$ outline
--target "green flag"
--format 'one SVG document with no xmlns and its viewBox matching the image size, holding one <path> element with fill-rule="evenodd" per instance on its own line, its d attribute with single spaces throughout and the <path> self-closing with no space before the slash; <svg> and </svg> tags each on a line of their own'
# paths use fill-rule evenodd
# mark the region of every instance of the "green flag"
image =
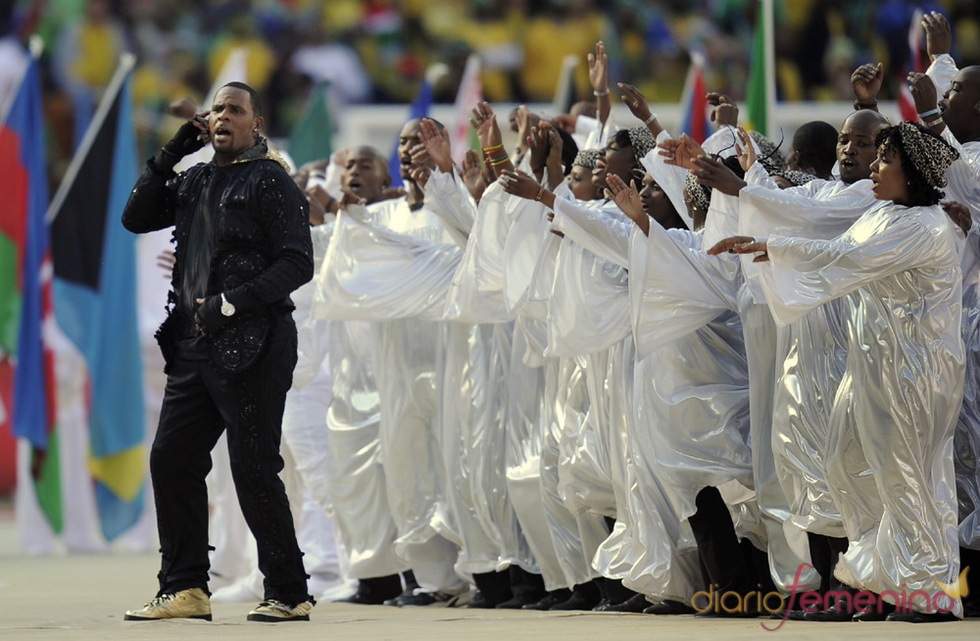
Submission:
<svg viewBox="0 0 980 641">
<path fill-rule="evenodd" d="M 332 125 L 326 99 L 326 91 L 328 82 L 323 81 L 317 84 L 303 113 L 290 135 L 287 150 L 297 168 L 308 162 L 323 159 L 329 158 L 332 152 Z"/>
<path fill-rule="evenodd" d="M 761 3 L 757 12 L 757 19 L 754 33 L 746 99 L 747 107 L 747 115 L 746 128 L 756 130 L 763 134 L 768 136 L 767 91 L 767 77 L 765 61 L 765 4 Z"/>
</svg>

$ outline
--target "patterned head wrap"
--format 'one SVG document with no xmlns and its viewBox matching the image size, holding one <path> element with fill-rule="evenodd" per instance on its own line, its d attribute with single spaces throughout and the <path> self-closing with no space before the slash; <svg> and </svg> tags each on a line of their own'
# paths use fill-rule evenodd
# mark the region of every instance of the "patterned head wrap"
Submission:
<svg viewBox="0 0 980 641">
<path fill-rule="evenodd" d="M 595 170 L 596 162 L 599 155 L 600 151 L 596 149 L 585 149 L 578 152 L 571 166 L 580 166 Z"/>
<path fill-rule="evenodd" d="M 778 146 L 774 142 L 755 130 L 749 130 L 749 135 L 755 143 L 758 148 L 757 161 L 761 163 L 766 171 L 770 174 L 782 172 L 786 167 L 786 163 L 785 158 Z"/>
<path fill-rule="evenodd" d="M 640 126 L 631 128 L 627 130 L 636 161 L 637 163 L 651 151 L 656 146 L 656 142 L 652 134 L 646 126 Z"/>
<path fill-rule="evenodd" d="M 784 169 L 782 170 L 773 172 L 772 176 L 780 176 L 786 179 L 795 186 L 803 185 L 819 178 L 818 177 L 807 172 L 798 170 Z"/>
<path fill-rule="evenodd" d="M 695 206 L 702 211 L 707 212 L 710 206 L 711 188 L 698 183 L 694 173 L 689 171 L 686 175 L 685 180 L 685 187 Z"/>
<path fill-rule="evenodd" d="M 946 172 L 952 163 L 960 157 L 959 153 L 944 140 L 918 124 L 908 121 L 904 121 L 895 127 L 897 135 L 892 139 L 900 145 L 903 154 L 910 160 L 912 165 L 922 174 L 928 184 L 934 187 L 941 187 L 947 185 Z"/>
</svg>

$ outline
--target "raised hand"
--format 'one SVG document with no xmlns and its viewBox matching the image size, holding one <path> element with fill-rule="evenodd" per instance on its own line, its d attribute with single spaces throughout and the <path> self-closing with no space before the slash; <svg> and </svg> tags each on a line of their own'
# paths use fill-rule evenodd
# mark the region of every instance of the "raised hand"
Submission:
<svg viewBox="0 0 980 641">
<path fill-rule="evenodd" d="M 560 171 L 561 169 L 561 161 L 564 143 L 556 128 L 550 123 L 542 121 L 540 129 L 548 136 L 548 155 L 546 161 L 546 166 L 553 167 L 557 164 Z"/>
<path fill-rule="evenodd" d="M 590 82 L 594 91 L 600 94 L 604 92 L 608 93 L 608 63 L 603 41 L 599 41 L 596 45 L 594 53 L 588 53 L 589 74 Z"/>
<path fill-rule="evenodd" d="M 210 141 L 210 133 L 208 127 L 208 119 L 209 111 L 203 111 L 186 121 L 163 147 L 163 151 L 174 159 L 178 160 L 189 154 L 193 153 L 202 148 Z"/>
<path fill-rule="evenodd" d="M 685 134 L 682 134 L 680 138 L 673 138 L 662 141 L 658 146 L 658 153 L 665 158 L 666 164 L 678 166 L 689 170 L 693 170 L 697 168 L 694 163 L 694 159 L 706 155 L 702 147 L 695 141 Z"/>
<path fill-rule="evenodd" d="M 506 192 L 528 200 L 540 200 L 542 195 L 545 191 L 542 186 L 530 176 L 520 171 L 505 171 L 500 175 L 499 180 L 502 186 Z"/>
<path fill-rule="evenodd" d="M 556 127 L 549 123 L 542 123 L 547 125 L 545 129 L 548 136 L 549 152 L 545 162 L 548 175 L 548 184 L 554 186 L 563 182 L 564 178 L 564 168 L 562 159 L 564 143 Z"/>
<path fill-rule="evenodd" d="M 432 119 L 424 118 L 420 124 L 420 139 L 425 148 L 428 155 L 438 168 L 445 173 L 450 173 L 453 168 L 449 137 L 449 132 L 444 129 L 441 133 Z"/>
<path fill-rule="evenodd" d="M 651 113 L 647 100 L 643 94 L 635 86 L 621 82 L 616 85 L 623 93 L 620 97 L 623 102 L 635 117 L 644 122 L 650 117 Z"/>
<path fill-rule="evenodd" d="M 610 174 L 606 178 L 607 186 L 605 195 L 616 203 L 620 210 L 638 225 L 644 233 L 648 235 L 649 227 L 649 217 L 643 209 L 642 202 L 634 180 L 631 180 L 629 187 L 618 175 Z"/>
<path fill-rule="evenodd" d="M 545 123 L 541 122 L 538 126 L 531 127 L 530 134 L 526 140 L 530 154 L 530 166 L 535 175 L 540 177 L 549 153 L 549 138 L 547 129 L 544 128 Z"/>
<path fill-rule="evenodd" d="M 756 160 L 755 147 L 752 142 L 751 138 L 743 127 L 738 126 L 738 135 L 739 141 L 736 145 L 735 149 L 738 156 L 739 164 L 746 173 Z"/>
<path fill-rule="evenodd" d="M 524 105 L 520 105 L 516 111 L 516 120 L 518 128 L 518 139 L 520 146 L 524 149 L 528 149 L 529 142 L 529 138 L 532 128 L 538 124 L 538 118 Z"/>
<path fill-rule="evenodd" d="M 728 195 L 735 196 L 747 184 L 719 160 L 705 156 L 701 156 L 693 160 L 696 167 L 693 171 L 699 183 L 720 191 Z"/>
<path fill-rule="evenodd" d="M 952 36 L 949 22 L 941 13 L 934 11 L 923 14 L 921 24 L 925 31 L 926 37 L 927 52 L 931 56 L 936 56 L 949 53 L 951 49 Z"/>
<path fill-rule="evenodd" d="M 482 197 L 482 195 L 490 181 L 488 176 L 485 172 L 483 163 L 480 156 L 475 150 L 467 149 L 464 156 L 461 167 L 461 177 L 466 187 L 475 200 L 479 202 Z"/>
<path fill-rule="evenodd" d="M 608 85 L 608 63 L 603 41 L 599 41 L 596 45 L 595 52 L 588 55 L 590 82 L 593 88 L 597 106 L 597 118 L 603 126 L 608 119 L 611 108 Z"/>
<path fill-rule="evenodd" d="M 488 102 L 484 101 L 478 103 L 473 109 L 470 121 L 476 132 L 481 145 L 484 149 L 502 144 L 502 136 L 496 118 Z"/>
<path fill-rule="evenodd" d="M 883 77 L 883 65 L 880 63 L 868 63 L 860 66 L 852 73 L 851 80 L 852 89 L 858 104 L 864 106 L 871 106 L 876 105 L 876 97 L 881 88 Z"/>
<path fill-rule="evenodd" d="M 714 107 L 710 115 L 710 120 L 719 127 L 726 125 L 734 126 L 738 124 L 738 118 L 739 112 L 737 104 L 727 95 L 716 92 L 710 92 L 706 94 L 707 103 Z"/>
<path fill-rule="evenodd" d="M 935 85 L 931 78 L 925 74 L 913 72 L 910 72 L 907 77 L 909 84 L 909 88 L 915 104 L 916 112 L 922 114 L 932 111 L 936 111 L 938 103 L 938 93 Z M 927 116 L 924 120 L 930 121 L 938 117 L 938 113 Z"/>
</svg>

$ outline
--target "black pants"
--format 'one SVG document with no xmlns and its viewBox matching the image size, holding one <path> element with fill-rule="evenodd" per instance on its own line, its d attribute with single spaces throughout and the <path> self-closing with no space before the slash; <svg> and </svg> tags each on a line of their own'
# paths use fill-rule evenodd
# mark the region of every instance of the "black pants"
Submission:
<svg viewBox="0 0 980 641">
<path fill-rule="evenodd" d="M 758 576 L 752 555 L 739 542 L 729 510 L 720 493 L 715 487 L 704 487 L 696 496 L 696 513 L 688 519 L 697 544 L 700 560 L 715 591 L 721 594 L 730 591 L 745 594 L 759 590 L 766 591 L 763 587 L 767 587 Z M 768 579 L 768 567 L 762 579 Z"/>
<path fill-rule="evenodd" d="M 285 319 L 272 331 L 265 355 L 243 375 L 232 377 L 220 374 L 208 360 L 204 348 L 182 344 L 170 367 L 159 425 L 150 456 L 150 467 L 155 497 L 162 561 L 158 577 L 161 594 L 196 587 L 207 590 L 209 564 L 207 475 L 211 468 L 211 452 L 222 431 L 226 430 L 231 469 L 242 513 L 257 542 L 259 568 L 265 576 L 265 597 L 293 605 L 308 600 L 305 572 L 283 483 L 278 476 L 284 465 L 279 451 L 285 396 L 291 384 L 297 346 L 296 329 L 291 319 Z"/>
</svg>

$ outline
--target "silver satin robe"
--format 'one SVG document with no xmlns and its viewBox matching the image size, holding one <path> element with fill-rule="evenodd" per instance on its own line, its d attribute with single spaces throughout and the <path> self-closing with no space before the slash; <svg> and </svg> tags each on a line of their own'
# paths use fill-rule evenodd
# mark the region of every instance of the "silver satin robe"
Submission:
<svg viewBox="0 0 980 641">
<path fill-rule="evenodd" d="M 779 324 L 791 323 L 811 309 L 837 298 L 844 298 L 848 351 L 846 369 L 832 409 L 826 474 L 829 488 L 841 512 L 850 545 L 835 573 L 845 584 L 877 593 L 923 590 L 932 595 L 938 590 L 935 581 L 952 582 L 959 573 L 955 484 L 952 457 L 953 435 L 962 397 L 965 352 L 960 334 L 962 287 L 953 225 L 940 207 L 905 207 L 886 202 L 865 214 L 845 233 L 830 242 L 771 237 L 768 243 L 770 262 L 760 281 L 774 317 Z M 916 610 L 928 609 L 920 595 L 912 603 Z M 963 608 L 957 600 L 953 612 L 960 614 Z"/>
</svg>

